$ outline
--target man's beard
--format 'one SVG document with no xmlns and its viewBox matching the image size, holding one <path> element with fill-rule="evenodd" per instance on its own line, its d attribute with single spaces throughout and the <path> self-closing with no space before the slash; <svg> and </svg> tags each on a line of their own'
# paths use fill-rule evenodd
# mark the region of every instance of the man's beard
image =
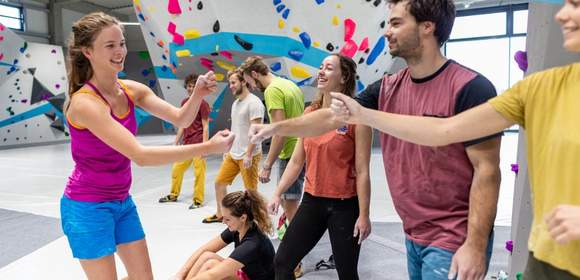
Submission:
<svg viewBox="0 0 580 280">
<path fill-rule="evenodd" d="M 397 47 L 389 52 L 393 57 L 400 57 L 406 60 L 407 59 L 415 57 L 421 53 L 422 47 L 421 41 L 419 36 L 418 29 L 417 32 L 411 36 L 405 41 L 397 40 Z"/>
</svg>

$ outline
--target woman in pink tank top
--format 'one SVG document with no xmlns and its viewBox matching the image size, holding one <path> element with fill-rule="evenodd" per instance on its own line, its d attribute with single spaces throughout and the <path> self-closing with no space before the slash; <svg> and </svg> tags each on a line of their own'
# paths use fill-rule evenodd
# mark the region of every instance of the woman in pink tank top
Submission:
<svg viewBox="0 0 580 280">
<path fill-rule="evenodd" d="M 227 131 L 220 131 L 208 141 L 200 144 L 175 146 L 143 146 L 135 138 L 137 127 L 133 107 L 138 106 L 148 112 L 179 127 L 185 128 L 192 122 L 204 97 L 215 91 L 217 87 L 215 75 L 210 71 L 198 79 L 192 96 L 180 109 L 157 97 L 149 87 L 134 81 L 116 79 L 122 69 L 127 52 L 122 28 L 117 19 L 103 13 L 91 13 L 74 23 L 68 47 L 70 68 L 69 79 L 69 97 L 64 111 L 69 124 L 71 136 L 71 149 L 75 167 L 68 181 L 61 203 L 61 214 L 63 231 L 67 237 L 74 257 L 79 259 L 88 279 L 100 278 L 116 279 L 114 252 L 119 253 L 130 279 L 153 279 L 145 237 L 135 206 L 129 194 L 131 183 L 131 160 L 140 165 L 161 165 L 214 153 L 222 153 L 229 150 L 235 136 Z"/>
</svg>

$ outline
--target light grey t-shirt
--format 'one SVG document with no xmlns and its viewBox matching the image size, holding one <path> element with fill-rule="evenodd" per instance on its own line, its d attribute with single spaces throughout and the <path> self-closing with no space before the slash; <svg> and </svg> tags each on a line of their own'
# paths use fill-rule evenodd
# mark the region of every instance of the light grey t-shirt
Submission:
<svg viewBox="0 0 580 280">
<path fill-rule="evenodd" d="M 251 123 L 251 120 L 259 119 L 263 121 L 265 111 L 265 107 L 260 99 L 251 93 L 242 100 L 237 99 L 233 102 L 231 112 L 231 130 L 236 136 L 231 149 L 230 154 L 233 159 L 238 160 L 243 159 L 244 156 L 250 143 L 248 134 Z M 252 155 L 253 156 L 261 152 L 261 145 L 257 144 L 254 149 Z"/>
</svg>

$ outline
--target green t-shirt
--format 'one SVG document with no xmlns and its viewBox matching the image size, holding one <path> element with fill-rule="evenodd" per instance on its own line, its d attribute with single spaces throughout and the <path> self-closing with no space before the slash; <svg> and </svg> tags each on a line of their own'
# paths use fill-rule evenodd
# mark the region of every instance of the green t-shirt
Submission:
<svg viewBox="0 0 580 280">
<path fill-rule="evenodd" d="M 266 106 L 270 121 L 272 120 L 271 115 L 272 110 L 280 109 L 284 110 L 285 118 L 288 119 L 298 117 L 302 115 L 304 111 L 304 95 L 298 86 L 291 81 L 279 77 L 275 77 L 266 89 L 264 93 Z M 284 146 L 279 156 L 280 159 L 286 159 L 290 158 L 293 152 L 297 139 L 296 137 L 286 137 Z"/>
</svg>

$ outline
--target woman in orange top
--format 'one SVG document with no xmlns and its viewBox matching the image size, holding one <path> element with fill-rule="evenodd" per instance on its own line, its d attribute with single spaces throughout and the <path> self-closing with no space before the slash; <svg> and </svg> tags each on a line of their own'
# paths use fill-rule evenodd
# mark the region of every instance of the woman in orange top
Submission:
<svg viewBox="0 0 580 280">
<path fill-rule="evenodd" d="M 369 216 L 370 188 L 369 165 L 372 134 L 370 127 L 359 125 L 345 125 L 345 126 L 319 136 L 299 139 L 287 168 L 282 177 L 269 206 L 271 212 L 276 213 L 280 203 L 281 195 L 294 181 L 300 172 L 304 164 L 306 164 L 305 193 L 296 215 L 287 230 L 275 256 L 275 267 L 276 279 L 295 279 L 294 270 L 301 260 L 317 243 L 328 228 L 339 279 L 358 279 L 357 265 L 361 242 L 370 234 L 371 228 Z M 322 62 L 318 76 L 318 96 L 304 112 L 308 113 L 323 108 L 329 108 L 331 99 L 330 92 L 339 92 L 353 97 L 356 83 L 356 64 L 352 59 L 339 54 L 331 54 Z"/>
</svg>

